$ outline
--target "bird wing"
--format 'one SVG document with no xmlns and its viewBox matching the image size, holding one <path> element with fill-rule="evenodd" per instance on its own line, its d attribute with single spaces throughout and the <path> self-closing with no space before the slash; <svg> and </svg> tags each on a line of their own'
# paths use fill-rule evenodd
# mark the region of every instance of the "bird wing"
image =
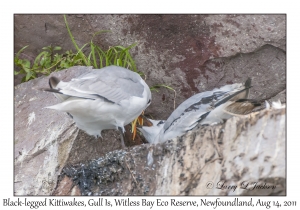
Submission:
<svg viewBox="0 0 300 210">
<path fill-rule="evenodd" d="M 197 123 L 198 121 L 203 119 L 210 111 L 212 107 L 214 102 L 218 101 L 223 95 L 227 93 L 227 91 L 205 91 L 207 92 L 200 93 L 193 96 L 188 99 L 178 106 L 179 107 L 175 110 L 173 112 L 167 120 L 164 125 L 165 133 L 170 129 L 171 132 L 173 126 L 174 127 L 178 128 L 180 127 L 184 128 L 188 130 L 192 129 Z"/>
<path fill-rule="evenodd" d="M 178 107 L 170 116 L 166 121 L 164 126 L 165 134 L 169 129 L 172 130 L 172 127 L 180 128 L 181 127 L 186 129 L 184 130 L 189 130 L 194 127 L 209 114 L 211 110 L 220 105 L 233 98 L 240 97 L 244 97 L 245 90 L 247 95 L 249 91 L 246 91 L 250 88 L 251 80 L 250 82 L 247 80 L 246 84 L 238 83 L 224 86 L 220 88 L 216 88 L 211 91 L 202 92 L 195 95 L 191 97 L 178 106 Z"/>
<path fill-rule="evenodd" d="M 101 98 L 110 102 L 114 103 L 118 103 L 125 99 L 129 99 L 131 96 L 142 97 L 144 90 L 144 86 L 141 82 L 141 77 L 136 73 L 126 69 L 122 67 L 114 66 L 109 66 L 98 70 L 94 70 L 79 77 L 71 80 L 70 82 L 59 82 L 55 89 L 52 89 L 51 93 L 52 92 L 63 94 L 69 96 L 90 99 L 94 100 Z"/>
</svg>

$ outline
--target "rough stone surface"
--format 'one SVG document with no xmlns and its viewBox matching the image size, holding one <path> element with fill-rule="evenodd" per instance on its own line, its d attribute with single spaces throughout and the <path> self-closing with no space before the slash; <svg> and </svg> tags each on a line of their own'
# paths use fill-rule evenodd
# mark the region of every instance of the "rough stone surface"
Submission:
<svg viewBox="0 0 300 210">
<path fill-rule="evenodd" d="M 61 176 L 62 181 L 58 183 L 58 188 L 64 184 L 65 177 L 70 177 L 73 181 L 74 185 L 78 186 L 82 195 L 212 195 L 286 195 L 286 174 L 285 131 L 286 109 L 264 110 L 242 117 L 234 117 L 222 125 L 202 127 L 197 127 L 183 136 L 157 145 L 142 145 L 133 147 L 126 151 L 122 150 L 110 152 L 104 156 L 84 163 L 68 165 L 63 169 Z M 63 195 L 70 195 L 69 192 Z"/>
<path fill-rule="evenodd" d="M 76 128 L 75 124 L 67 114 L 44 108 L 45 107 L 59 103 L 53 94 L 37 90 L 40 88 L 48 87 L 48 81 L 49 77 L 43 77 L 15 86 L 15 129 L 14 150 L 15 166 L 15 195 L 48 195 L 54 190 L 53 186 L 41 187 L 37 186 L 36 182 L 41 184 L 46 182 L 56 184 L 57 177 L 63 167 L 68 163 L 75 163 L 94 158 L 104 155 L 108 152 L 121 148 L 120 138 L 119 133 L 111 131 L 103 132 L 103 139 L 96 139 L 90 136 Z M 67 70 L 50 74 L 57 77 L 65 81 L 69 81 L 72 77 L 77 77 L 81 74 L 91 70 L 91 67 L 74 67 Z"/>
<path fill-rule="evenodd" d="M 79 188 L 76 184 L 75 186 L 74 183 L 69 177 L 65 176 L 59 183 L 59 185 L 58 185 L 53 193 L 53 195 L 59 196 L 64 195 L 78 196 L 81 195 L 80 189 Z"/>
<path fill-rule="evenodd" d="M 39 91 L 38 88 L 47 87 L 48 77 L 43 77 L 15 86 L 15 93 L 15 180 L 15 195 L 141 195 L 203 195 L 223 193 L 234 194 L 229 190 L 213 190 L 205 188 L 205 181 L 212 180 L 214 184 L 219 180 L 224 180 L 231 184 L 240 185 L 242 180 L 265 181 L 269 184 L 278 183 L 277 191 L 267 191 L 262 194 L 285 194 L 285 109 L 279 110 L 265 110 L 259 113 L 255 113 L 247 117 L 230 119 L 226 124 L 212 127 L 206 127 L 190 132 L 184 136 L 161 145 L 152 146 L 148 144 L 130 147 L 126 151 L 120 150 L 121 146 L 118 134 L 112 131 L 104 132 L 102 140 L 89 136 L 82 131 L 78 130 L 72 120 L 67 114 L 42 108 L 57 103 L 57 99 L 50 93 Z M 74 67 L 67 70 L 53 73 L 51 74 L 67 81 L 92 69 L 87 67 Z M 234 191 L 236 195 L 246 193 L 243 191 Z M 254 167 L 248 166 L 253 162 Z M 256 194 L 263 192 L 259 190 Z"/>
<path fill-rule="evenodd" d="M 147 110 L 146 114 L 156 119 L 166 119 L 176 107 L 186 99 L 196 93 L 218 87 L 228 83 L 245 81 L 248 77 L 252 77 L 254 86 L 251 96 L 253 98 L 274 100 L 279 98 L 285 103 L 286 47 L 286 15 L 276 15 L 271 15 L 66 15 L 71 30 L 79 46 L 89 42 L 95 32 L 102 30 L 111 30 L 111 32 L 96 36 L 93 41 L 105 49 L 113 45 L 119 45 L 128 46 L 134 43 L 138 44 L 132 51 L 138 70 L 144 73 L 147 77 L 146 82 L 151 86 L 159 84 L 169 85 L 176 90 L 176 99 L 173 91 L 163 88 L 158 92 L 153 92 L 153 100 L 151 105 Z M 15 15 L 15 53 L 25 45 L 30 45 L 22 55 L 33 60 L 42 47 L 52 44 L 62 46 L 64 51 L 74 49 L 64 24 L 63 15 Z M 19 83 L 19 77 L 16 77 L 15 84 Z"/>
</svg>

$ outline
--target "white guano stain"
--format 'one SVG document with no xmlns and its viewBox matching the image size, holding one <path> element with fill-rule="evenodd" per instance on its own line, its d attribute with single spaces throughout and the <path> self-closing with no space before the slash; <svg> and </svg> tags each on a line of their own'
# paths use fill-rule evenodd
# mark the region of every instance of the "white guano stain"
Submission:
<svg viewBox="0 0 300 210">
<path fill-rule="evenodd" d="M 29 114 L 28 119 L 27 127 L 28 127 L 33 123 L 31 122 L 35 121 L 35 113 L 33 112 Z"/>
<path fill-rule="evenodd" d="M 34 98 L 30 98 L 29 101 L 33 101 L 37 99 L 37 97 L 32 97 Z"/>
</svg>

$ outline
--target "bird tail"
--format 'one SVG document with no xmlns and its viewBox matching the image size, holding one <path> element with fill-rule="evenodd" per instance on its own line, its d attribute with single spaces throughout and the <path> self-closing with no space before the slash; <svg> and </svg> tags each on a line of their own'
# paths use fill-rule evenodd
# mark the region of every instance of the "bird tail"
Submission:
<svg viewBox="0 0 300 210">
<path fill-rule="evenodd" d="M 65 95 L 64 94 L 60 92 L 60 88 L 57 88 L 57 87 L 59 83 L 64 83 L 61 80 L 56 77 L 52 76 L 53 77 L 50 77 L 48 82 L 50 87 L 51 88 L 41 88 L 40 90 L 54 93 L 55 97 L 61 101 L 62 102 L 68 99 L 71 96 Z"/>
<path fill-rule="evenodd" d="M 49 92 L 58 93 L 59 93 L 59 89 L 57 89 L 57 86 L 59 82 L 61 82 L 59 79 L 53 76 L 51 78 L 50 76 L 48 83 L 50 87 L 51 88 L 40 88 L 40 90 Z"/>
<path fill-rule="evenodd" d="M 49 85 L 51 89 L 56 89 L 57 86 L 60 81 L 61 80 L 56 77 L 53 76 L 49 78 Z"/>
</svg>

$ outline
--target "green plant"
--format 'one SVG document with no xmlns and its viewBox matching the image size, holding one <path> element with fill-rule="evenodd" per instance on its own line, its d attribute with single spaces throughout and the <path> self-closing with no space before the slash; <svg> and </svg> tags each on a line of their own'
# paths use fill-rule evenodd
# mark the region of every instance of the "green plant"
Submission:
<svg viewBox="0 0 300 210">
<path fill-rule="evenodd" d="M 76 42 L 71 32 L 64 14 L 64 18 L 67 30 L 73 44 L 77 52 L 74 53 L 70 50 L 62 54 L 59 54 L 55 51 L 60 51 L 61 47 L 57 46 L 53 47 L 51 45 L 47 47 L 42 48 L 43 51 L 35 58 L 33 62 L 25 58 L 21 58 L 21 53 L 29 46 L 26 46 L 19 50 L 14 59 L 15 66 L 19 69 L 14 71 L 14 75 L 22 74 L 26 75 L 22 78 L 22 82 L 28 81 L 35 78 L 40 74 L 50 75 L 49 74 L 54 71 L 57 71 L 71 67 L 77 65 L 93 66 L 95 68 L 101 68 L 105 66 L 111 65 L 115 65 L 124 67 L 132 70 L 137 72 L 136 66 L 134 61 L 129 51 L 137 44 L 135 43 L 127 47 L 119 46 L 113 46 L 106 50 L 101 49 L 100 47 L 93 42 L 94 37 L 102 33 L 111 32 L 106 30 L 100 31 L 93 34 L 91 41 L 85 44 L 80 48 Z M 83 50 L 88 47 L 88 48 L 84 54 Z M 138 73 L 142 75 L 139 71 Z"/>
<path fill-rule="evenodd" d="M 70 37 L 72 42 L 74 46 L 78 52 L 79 58 L 80 56 L 86 66 L 92 66 L 95 68 L 101 68 L 105 66 L 114 65 L 125 67 L 134 71 L 137 72 L 136 66 L 134 61 L 129 51 L 131 49 L 136 46 L 136 43 L 133 44 L 127 47 L 119 46 L 113 46 L 109 48 L 109 49 L 105 51 L 98 46 L 99 45 L 94 44 L 93 40 L 96 35 L 103 33 L 110 32 L 109 30 L 104 30 L 94 33 L 90 42 L 85 44 L 80 48 L 79 48 L 69 27 L 67 22 L 66 15 L 64 15 L 65 24 Z M 87 55 L 83 53 L 83 49 L 87 46 L 89 46 L 89 53 L 87 53 Z M 143 73 L 138 72 L 141 74 Z"/>
<path fill-rule="evenodd" d="M 57 46 L 53 47 L 51 46 L 44 47 L 42 52 L 38 54 L 32 63 L 27 59 L 20 59 L 20 55 L 28 46 L 23 47 L 16 55 L 14 59 L 15 65 L 21 70 L 17 71 L 15 69 L 15 75 L 22 74 L 26 75 L 22 78 L 22 82 L 24 82 L 36 78 L 38 73 L 48 75 L 52 72 L 68 68 L 72 66 L 78 65 L 82 65 L 83 63 L 80 57 L 76 54 L 75 54 L 70 50 L 62 54 L 55 53 L 55 51 L 60 51 L 61 47 Z"/>
<path fill-rule="evenodd" d="M 48 75 L 52 72 L 62 70 L 74 66 L 79 65 L 92 66 L 97 69 L 105 66 L 114 65 L 121 66 L 133 70 L 141 75 L 145 75 L 141 72 L 138 72 L 134 61 L 129 51 L 137 45 L 135 43 L 127 47 L 119 46 L 112 46 L 105 50 L 102 49 L 97 45 L 93 42 L 95 36 L 104 33 L 111 32 L 108 30 L 104 30 L 94 33 L 90 42 L 86 43 L 81 47 L 78 46 L 72 33 L 70 29 L 65 14 L 64 19 L 67 30 L 71 40 L 76 50 L 75 54 L 70 50 L 60 54 L 56 52 L 61 50 L 60 46 L 49 46 L 41 48 L 43 51 L 37 55 L 33 62 L 31 62 L 27 59 L 23 58 L 20 58 L 21 53 L 28 47 L 28 45 L 19 50 L 16 55 L 14 59 L 14 63 L 19 69 L 19 71 L 15 70 L 14 73 L 15 75 L 22 74 L 26 75 L 22 78 L 22 82 L 28 81 L 35 78 L 40 74 Z M 176 99 L 176 91 L 169 86 L 162 84 L 160 85 L 155 85 L 151 87 L 151 91 L 155 91 L 158 92 L 158 88 L 163 87 L 173 91 Z M 83 51 L 85 48 L 89 48 L 84 53 Z M 174 101 L 174 109 L 175 107 L 175 99 Z"/>
<path fill-rule="evenodd" d="M 19 50 L 14 59 L 14 61 L 15 65 L 21 69 L 20 71 L 16 71 L 15 69 L 14 73 L 15 75 L 22 74 L 27 74 L 25 75 L 27 76 L 23 77 L 22 82 L 26 81 L 30 80 L 28 79 L 36 78 L 36 73 L 31 67 L 30 61 L 26 59 L 20 59 L 19 57 L 22 51 L 24 51 L 28 46 L 28 45 Z"/>
</svg>

